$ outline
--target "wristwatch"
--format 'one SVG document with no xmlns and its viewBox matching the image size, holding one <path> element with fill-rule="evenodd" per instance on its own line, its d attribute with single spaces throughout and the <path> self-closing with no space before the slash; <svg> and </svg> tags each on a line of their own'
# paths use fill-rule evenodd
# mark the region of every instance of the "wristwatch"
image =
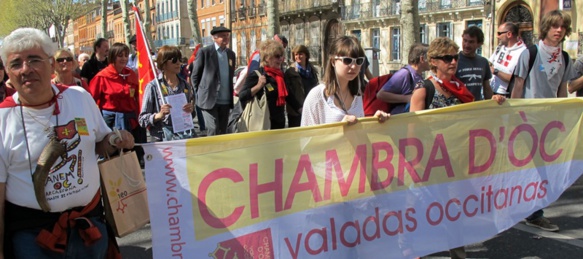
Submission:
<svg viewBox="0 0 583 259">
<path fill-rule="evenodd" d="M 499 70 L 498 69 L 494 69 L 493 74 L 496 75 L 498 74 Z"/>
</svg>

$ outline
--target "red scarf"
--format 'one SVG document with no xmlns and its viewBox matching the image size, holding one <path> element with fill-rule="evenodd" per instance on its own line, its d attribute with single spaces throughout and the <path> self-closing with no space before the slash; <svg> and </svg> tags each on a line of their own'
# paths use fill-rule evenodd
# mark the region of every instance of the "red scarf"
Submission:
<svg viewBox="0 0 583 259">
<path fill-rule="evenodd" d="M 470 91 L 467 88 L 464 83 L 454 76 L 453 75 L 450 81 L 442 81 L 435 78 L 438 83 L 443 88 L 447 91 L 451 93 L 455 96 L 463 103 L 473 102 L 474 101 L 474 97 Z"/>
<path fill-rule="evenodd" d="M 288 94 L 287 90 L 283 76 L 283 72 L 279 68 L 275 68 L 267 67 L 268 66 L 264 67 L 265 72 L 271 77 L 273 77 L 276 81 L 278 89 L 278 98 L 276 102 L 277 107 L 278 106 L 282 106 L 286 104 L 285 98 L 286 98 Z"/>
</svg>

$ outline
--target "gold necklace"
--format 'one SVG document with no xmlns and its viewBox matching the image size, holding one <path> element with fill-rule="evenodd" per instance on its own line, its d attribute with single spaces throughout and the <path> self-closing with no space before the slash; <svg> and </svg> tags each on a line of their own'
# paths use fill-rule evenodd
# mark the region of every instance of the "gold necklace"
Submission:
<svg viewBox="0 0 583 259">
<path fill-rule="evenodd" d="M 49 134 L 50 133 L 53 126 L 51 124 L 50 120 L 52 116 L 49 116 L 47 123 L 42 123 L 37 117 L 33 115 L 27 110 L 26 109 L 26 113 L 35 121 L 44 127 L 43 131 L 47 134 Z"/>
</svg>

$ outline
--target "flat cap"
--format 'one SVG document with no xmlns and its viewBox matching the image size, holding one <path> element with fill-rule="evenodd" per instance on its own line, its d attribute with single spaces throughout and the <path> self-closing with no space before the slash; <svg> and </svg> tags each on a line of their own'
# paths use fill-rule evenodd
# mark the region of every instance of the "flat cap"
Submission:
<svg viewBox="0 0 583 259">
<path fill-rule="evenodd" d="M 221 26 L 217 27 L 213 27 L 213 28 L 210 33 L 212 34 L 210 35 L 212 35 L 223 32 L 229 32 L 230 34 L 231 30 L 225 27 Z"/>
</svg>

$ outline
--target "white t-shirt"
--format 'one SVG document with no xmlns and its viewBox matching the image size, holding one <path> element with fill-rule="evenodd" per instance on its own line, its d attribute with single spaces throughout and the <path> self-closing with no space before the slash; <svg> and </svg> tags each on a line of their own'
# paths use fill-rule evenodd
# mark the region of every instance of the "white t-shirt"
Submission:
<svg viewBox="0 0 583 259">
<path fill-rule="evenodd" d="M 521 40 L 508 49 L 506 46 L 499 46 L 495 52 L 491 56 L 489 61 L 493 64 L 494 68 L 501 72 L 508 74 L 512 74 L 518 62 L 521 53 L 526 49 L 526 45 Z M 504 81 L 494 74 L 490 84 L 492 89 L 494 93 L 502 94 L 506 94 L 508 87 L 508 82 Z"/>
<path fill-rule="evenodd" d="M 363 103 L 361 95 L 355 96 L 351 106 L 345 113 L 343 109 L 336 106 L 334 102 L 334 96 L 326 97 L 324 93 L 325 87 L 324 83 L 312 88 L 304 101 L 301 122 L 301 126 L 307 126 L 338 122 L 342 121 L 345 115 L 353 115 L 357 117 L 364 117 Z"/>
<path fill-rule="evenodd" d="M 37 162 L 42 151 L 49 142 L 45 128 L 51 126 L 60 125 L 55 127 L 58 139 L 66 143 L 67 151 L 65 157 L 58 158 L 49 174 L 45 188 L 46 197 L 52 212 L 60 212 L 75 207 L 84 206 L 92 200 L 100 186 L 100 178 L 95 150 L 95 143 L 101 141 L 111 131 L 107 126 L 92 97 L 82 87 L 74 87 L 64 88 L 58 101 L 60 114 L 53 116 L 54 104 L 44 109 L 36 109 L 18 106 L 18 93 L 13 95 L 14 103 L 10 102 L 0 108 L 0 140 L 0 182 L 6 183 L 6 200 L 20 206 L 36 209 L 41 209 L 35 197 L 31 172 L 35 170 Z M 60 93 L 59 88 L 53 85 L 54 93 Z"/>
</svg>

